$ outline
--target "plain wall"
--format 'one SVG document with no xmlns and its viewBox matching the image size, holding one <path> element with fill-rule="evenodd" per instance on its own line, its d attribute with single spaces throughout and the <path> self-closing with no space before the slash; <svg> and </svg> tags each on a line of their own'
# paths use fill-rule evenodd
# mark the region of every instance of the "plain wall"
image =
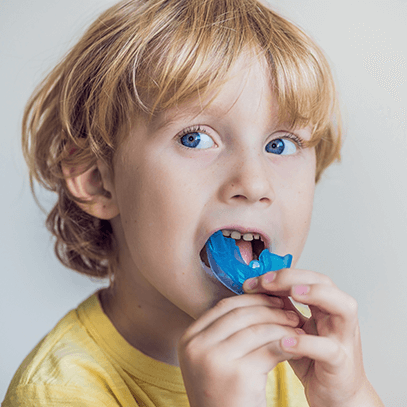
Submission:
<svg viewBox="0 0 407 407">
<path fill-rule="evenodd" d="M 356 298 L 358 303 L 366 372 L 387 407 L 407 406 L 407 391 L 401 378 L 406 377 L 404 365 L 407 360 L 406 335 L 407 308 L 404 299 L 407 286 L 405 259 L 407 243 L 407 184 L 406 180 L 407 132 L 407 2 L 403 0 L 336 1 L 320 0 L 269 0 L 274 8 L 306 30 L 324 49 L 333 68 L 343 107 L 346 136 L 341 164 L 335 164 L 324 174 L 316 192 L 313 221 L 308 241 L 298 267 L 328 274 L 339 287 Z M 9 382 L 20 363 L 42 337 L 72 308 L 105 283 L 93 281 L 61 266 L 53 253 L 53 244 L 44 225 L 45 216 L 37 207 L 30 193 L 26 167 L 20 149 L 20 126 L 23 108 L 34 87 L 72 45 L 88 24 L 103 10 L 115 2 L 108 0 L 31 1 L 15 0 L 0 0 L 0 90 L 1 146 L 0 150 L 1 182 L 1 211 L 0 254 L 3 261 L 0 303 L 0 401 L 4 398 Z M 55 198 L 49 193 L 40 193 L 41 202 L 48 209 Z"/>
</svg>

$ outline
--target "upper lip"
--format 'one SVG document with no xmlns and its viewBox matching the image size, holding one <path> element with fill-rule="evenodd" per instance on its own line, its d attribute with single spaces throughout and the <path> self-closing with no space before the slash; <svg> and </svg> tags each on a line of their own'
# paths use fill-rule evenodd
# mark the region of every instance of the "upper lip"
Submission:
<svg viewBox="0 0 407 407">
<path fill-rule="evenodd" d="M 234 230 L 240 232 L 241 234 L 250 233 L 255 233 L 260 235 L 261 236 L 264 243 L 264 248 L 270 248 L 270 246 L 271 240 L 269 235 L 263 230 L 259 228 L 253 227 L 244 227 L 239 225 L 233 224 L 228 224 L 230 225 L 223 226 L 219 228 L 212 230 L 207 238 L 206 237 L 205 243 L 206 245 L 207 240 L 216 232 L 220 230 Z"/>
</svg>

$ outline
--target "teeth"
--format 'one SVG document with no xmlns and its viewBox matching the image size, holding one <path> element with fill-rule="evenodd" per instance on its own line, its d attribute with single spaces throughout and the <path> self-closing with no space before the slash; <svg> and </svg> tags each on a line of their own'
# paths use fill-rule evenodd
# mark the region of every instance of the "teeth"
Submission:
<svg viewBox="0 0 407 407">
<path fill-rule="evenodd" d="M 253 239 L 253 234 L 249 233 L 243 235 L 243 240 L 248 241 L 252 241 Z"/>
<path fill-rule="evenodd" d="M 228 237 L 230 237 L 236 240 L 238 240 L 242 238 L 243 235 L 243 240 L 248 241 L 252 241 L 253 239 L 258 240 L 260 239 L 260 235 L 255 233 L 247 233 L 242 235 L 240 232 L 236 231 L 226 230 L 222 230 L 222 232 L 223 236 Z"/>
<path fill-rule="evenodd" d="M 231 238 L 237 240 L 241 239 L 241 233 L 237 232 L 238 231 L 233 231 L 231 234 Z"/>
</svg>

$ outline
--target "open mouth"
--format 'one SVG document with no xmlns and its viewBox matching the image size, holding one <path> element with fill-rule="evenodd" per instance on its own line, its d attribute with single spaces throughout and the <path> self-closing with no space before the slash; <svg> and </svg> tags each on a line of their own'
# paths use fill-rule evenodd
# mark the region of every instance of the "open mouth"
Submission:
<svg viewBox="0 0 407 407">
<path fill-rule="evenodd" d="M 227 232 L 222 232 L 225 238 L 230 239 L 234 239 L 236 244 L 240 251 L 241 255 L 243 259 L 247 265 L 253 260 L 258 260 L 261 253 L 265 248 L 264 242 L 260 236 L 251 240 L 244 240 L 242 235 L 239 239 L 232 237 L 230 231 L 225 231 Z M 209 260 L 208 259 L 206 249 L 206 243 L 200 252 L 200 257 L 202 261 L 206 266 L 210 268 Z M 226 236 L 229 232 L 230 236 Z"/>
<path fill-rule="evenodd" d="M 263 243 L 263 237 L 258 234 L 246 233 L 242 236 L 240 232 L 227 230 L 219 230 L 213 233 L 200 253 L 202 267 L 208 272 L 213 275 L 230 290 L 239 295 L 244 293 L 243 284 L 248 278 L 257 277 L 269 271 L 274 271 L 291 267 L 292 255 L 288 254 L 284 256 L 280 256 L 272 253 L 269 248 L 264 249 L 269 245 Z"/>
</svg>

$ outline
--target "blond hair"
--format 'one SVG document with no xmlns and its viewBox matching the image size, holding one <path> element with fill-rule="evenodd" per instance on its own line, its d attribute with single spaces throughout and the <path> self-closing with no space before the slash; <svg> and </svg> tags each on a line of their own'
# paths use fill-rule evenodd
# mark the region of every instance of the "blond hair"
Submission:
<svg viewBox="0 0 407 407">
<path fill-rule="evenodd" d="M 69 192 L 61 168 L 61 162 L 71 166 L 84 165 L 89 170 L 100 158 L 112 169 L 113 155 L 141 114 L 152 116 L 158 111 L 169 108 L 198 94 L 202 96 L 218 87 L 225 79 L 232 65 L 245 50 L 253 50 L 267 61 L 274 92 L 279 104 L 279 120 L 292 126 L 313 125 L 312 145 L 316 148 L 317 163 L 316 182 L 327 166 L 340 157 L 341 137 L 340 116 L 334 83 L 329 66 L 321 50 L 303 31 L 256 0 L 126 0 L 115 5 L 102 14 L 89 28 L 80 40 L 38 87 L 27 104 L 23 120 L 22 133 L 23 152 L 30 170 L 30 183 L 35 198 L 34 179 L 48 190 L 58 193 L 58 202 L 49 214 L 46 225 L 56 238 L 55 251 L 61 262 L 72 269 L 91 276 L 112 278 L 117 260 L 117 251 L 110 221 L 97 219 L 81 210 L 75 202 L 82 202 Z"/>
</svg>

